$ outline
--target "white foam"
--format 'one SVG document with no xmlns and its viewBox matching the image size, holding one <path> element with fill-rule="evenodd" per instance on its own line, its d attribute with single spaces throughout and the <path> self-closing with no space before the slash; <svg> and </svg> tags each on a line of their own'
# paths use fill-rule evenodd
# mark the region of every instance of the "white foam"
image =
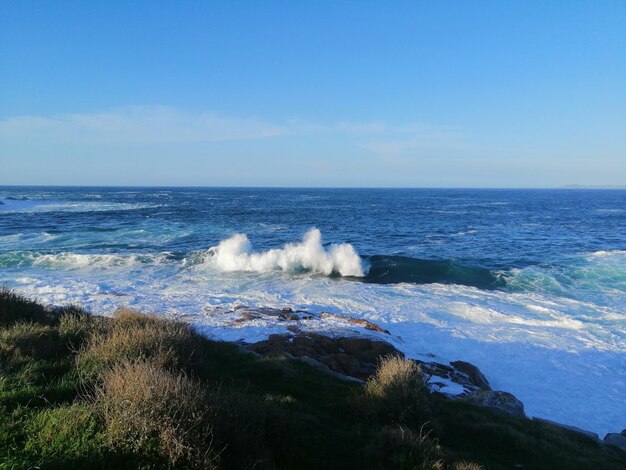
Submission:
<svg viewBox="0 0 626 470">
<path fill-rule="evenodd" d="M 82 201 L 78 202 L 66 201 L 60 201 L 37 199 L 31 199 L 27 200 L 3 200 L 4 204 L 0 208 L 0 212 L 5 213 L 14 213 L 18 212 L 31 213 L 54 212 L 92 212 L 115 211 L 121 211 L 141 209 L 159 207 L 154 205 L 139 203 L 103 202 L 99 201 Z"/>
<path fill-rule="evenodd" d="M 208 262 L 227 272 L 241 271 L 264 272 L 276 271 L 295 272 L 307 271 L 327 275 L 337 273 L 343 276 L 363 277 L 364 273 L 361 259 L 353 247 L 349 244 L 343 244 L 331 245 L 327 251 L 321 243 L 321 232 L 315 228 L 310 230 L 305 234 L 301 243 L 290 243 L 279 249 L 273 249 L 258 253 L 253 253 L 251 244 L 246 234 L 236 234 L 229 238 L 220 242 L 219 246 L 210 248 Z"/>
<path fill-rule="evenodd" d="M 46 254 L 30 253 L 24 256 L 22 264 L 31 264 L 35 267 L 42 267 L 54 269 L 97 269 L 126 268 L 149 264 L 158 264 L 167 261 L 167 253 L 153 254 L 130 254 L 126 255 L 114 254 L 83 254 L 67 252 L 53 254 Z"/>
<path fill-rule="evenodd" d="M 588 255 L 590 258 L 597 257 L 605 257 L 618 256 L 622 256 L 626 255 L 626 250 L 599 250 L 601 251 L 596 251 L 591 253 Z"/>
</svg>

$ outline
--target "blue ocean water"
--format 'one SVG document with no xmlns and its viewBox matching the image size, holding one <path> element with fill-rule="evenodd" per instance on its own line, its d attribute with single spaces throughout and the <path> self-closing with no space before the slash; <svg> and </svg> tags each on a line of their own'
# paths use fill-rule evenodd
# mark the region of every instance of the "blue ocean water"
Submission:
<svg viewBox="0 0 626 470">
<path fill-rule="evenodd" d="M 227 339 L 257 339 L 284 327 L 267 324 L 236 326 L 214 312 L 239 305 L 291 307 L 346 313 L 381 323 L 392 333 L 395 344 L 411 356 L 433 353 L 442 360 L 469 359 L 483 368 L 495 386 L 515 393 L 526 403 L 527 412 L 600 431 L 622 430 L 626 421 L 626 190 L 332 189 L 178 188 L 51 188 L 2 187 L 0 197 L 0 283 L 52 304 L 78 303 L 98 314 L 109 314 L 119 305 L 163 314 L 184 316 L 210 335 Z M 571 407 L 587 410 L 572 418 Z M 333 329 L 333 324 L 319 324 L 318 328 Z"/>
</svg>

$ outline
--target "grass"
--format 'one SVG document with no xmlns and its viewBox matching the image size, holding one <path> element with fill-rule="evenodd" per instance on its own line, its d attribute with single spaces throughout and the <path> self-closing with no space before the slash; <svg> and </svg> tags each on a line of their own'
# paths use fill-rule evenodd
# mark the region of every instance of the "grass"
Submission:
<svg viewBox="0 0 626 470">
<path fill-rule="evenodd" d="M 217 468 L 219 453 L 213 448 L 212 417 L 212 404 L 214 400 L 200 383 L 191 379 L 185 373 L 172 373 L 153 363 L 140 360 L 135 362 L 124 361 L 116 364 L 103 375 L 102 383 L 97 387 L 95 405 L 104 419 L 106 442 L 109 447 L 138 454 L 164 456 L 170 465 L 184 464 L 195 467 L 208 469 Z"/>
<path fill-rule="evenodd" d="M 397 356 L 391 356 L 383 359 L 378 366 L 376 372 L 366 383 L 363 397 L 366 402 L 364 407 L 377 422 L 391 422 L 403 425 L 412 425 L 421 429 L 430 420 L 431 399 L 420 367 L 413 362 Z"/>
<path fill-rule="evenodd" d="M 191 368 L 199 358 L 197 353 L 201 339 L 184 324 L 171 321 L 163 321 L 149 315 L 145 315 L 129 310 L 121 310 L 115 313 L 113 320 L 103 324 L 102 319 L 98 322 L 91 320 L 92 324 L 85 327 L 85 331 L 81 330 L 75 319 L 69 321 L 74 337 L 78 337 L 77 343 L 82 345 L 77 358 L 77 367 L 79 372 L 88 383 L 116 364 L 124 361 L 143 360 L 149 361 L 161 367 L 171 369 Z"/>
<path fill-rule="evenodd" d="M 386 358 L 366 384 L 346 382 L 285 357 L 260 357 L 241 351 L 237 345 L 206 340 L 184 324 L 126 310 L 116 312 L 112 318 L 94 317 L 74 307 L 52 312 L 7 290 L 0 290 L 0 469 L 43 468 L 106 468 L 343 469 L 348 468 L 461 470 L 526 468 L 623 469 L 626 453 L 600 445 L 580 435 L 527 420 L 499 415 L 469 404 L 429 396 L 420 369 L 413 362 L 395 357 Z"/>
</svg>

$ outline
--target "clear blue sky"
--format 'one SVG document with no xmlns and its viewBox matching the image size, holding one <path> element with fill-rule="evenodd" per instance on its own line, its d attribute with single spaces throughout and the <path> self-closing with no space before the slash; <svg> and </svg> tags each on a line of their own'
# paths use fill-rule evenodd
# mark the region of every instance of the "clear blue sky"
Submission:
<svg viewBox="0 0 626 470">
<path fill-rule="evenodd" d="M 0 184 L 149 185 L 554 187 L 568 184 L 626 185 L 626 1 L 319 1 L 21 1 L 0 0 Z"/>
</svg>

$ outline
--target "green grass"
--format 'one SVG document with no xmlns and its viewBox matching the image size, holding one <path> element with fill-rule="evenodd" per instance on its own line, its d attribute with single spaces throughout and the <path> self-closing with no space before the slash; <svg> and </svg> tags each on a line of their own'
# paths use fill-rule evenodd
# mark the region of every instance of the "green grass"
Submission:
<svg viewBox="0 0 626 470">
<path fill-rule="evenodd" d="M 409 362 L 395 358 L 385 360 L 367 384 L 342 381 L 300 362 L 281 357 L 260 357 L 241 351 L 237 345 L 203 339 L 186 325 L 128 311 L 120 312 L 112 318 L 93 317 L 73 307 L 52 313 L 10 291 L 0 290 L 0 469 L 43 468 L 209 468 L 292 469 L 450 469 L 457 470 L 522 468 L 624 469 L 626 453 L 600 445 L 578 434 L 527 420 L 503 416 L 468 404 L 429 397 L 419 369 Z"/>
</svg>

